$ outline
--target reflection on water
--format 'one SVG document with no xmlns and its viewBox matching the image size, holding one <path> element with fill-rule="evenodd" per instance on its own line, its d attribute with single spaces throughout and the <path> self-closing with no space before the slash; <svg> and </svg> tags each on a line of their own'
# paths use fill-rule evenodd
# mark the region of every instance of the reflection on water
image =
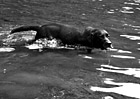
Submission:
<svg viewBox="0 0 140 99">
<path fill-rule="evenodd" d="M 133 53 L 129 51 L 119 50 L 118 50 L 118 53 Z"/>
<path fill-rule="evenodd" d="M 131 56 L 118 55 L 111 55 L 111 57 L 118 58 L 131 59 L 135 59 L 135 57 Z"/>
<path fill-rule="evenodd" d="M 133 53 L 131 51 L 127 51 L 119 49 L 109 49 L 109 51 L 114 51 L 118 53 Z"/>
<path fill-rule="evenodd" d="M 130 39 L 131 40 L 140 40 L 140 36 L 127 35 L 120 35 L 121 37 L 125 37 Z"/>
<path fill-rule="evenodd" d="M 140 93 L 139 95 L 140 89 L 140 84 L 134 83 L 125 83 L 117 82 L 113 81 L 113 79 L 106 78 L 105 80 L 104 78 L 104 82 L 105 84 L 114 85 L 118 85 L 119 87 L 106 88 L 93 86 L 90 87 L 90 90 L 94 91 L 107 92 L 111 92 L 116 93 L 122 95 L 124 95 L 130 97 L 140 98 Z M 137 87 L 137 91 L 136 89 Z"/>
<path fill-rule="evenodd" d="M 122 13 L 135 13 L 133 11 L 121 10 Z"/>
<path fill-rule="evenodd" d="M 134 3 L 124 2 L 124 4 L 131 5 L 140 5 L 138 3 Z"/>
<path fill-rule="evenodd" d="M 140 3 L 140 0 L 133 0 L 137 3 Z"/>
<path fill-rule="evenodd" d="M 87 59 L 93 59 L 95 58 L 85 55 L 78 55 L 80 56 Z"/>
<path fill-rule="evenodd" d="M 135 77 L 140 78 L 140 69 L 138 68 L 125 68 L 117 67 L 109 65 L 101 65 L 101 68 L 97 68 L 97 70 L 108 72 L 121 73 L 121 74 L 130 75 Z M 104 67 L 105 67 L 105 68 L 104 69 Z"/>
</svg>

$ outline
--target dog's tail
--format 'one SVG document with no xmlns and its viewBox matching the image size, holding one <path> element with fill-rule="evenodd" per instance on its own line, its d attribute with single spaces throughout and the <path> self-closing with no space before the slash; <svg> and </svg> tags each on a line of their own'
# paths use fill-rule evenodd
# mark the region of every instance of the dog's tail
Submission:
<svg viewBox="0 0 140 99">
<path fill-rule="evenodd" d="M 9 33 L 12 34 L 16 32 L 19 32 L 32 30 L 36 31 L 38 33 L 40 30 L 40 26 L 21 26 L 23 27 L 19 27 L 14 29 Z M 31 44 L 35 42 L 36 40 L 36 38 L 32 39 L 34 40 L 29 40 L 27 43 L 27 44 Z"/>
<path fill-rule="evenodd" d="M 9 33 L 12 34 L 16 32 L 26 31 L 33 30 L 37 32 L 39 32 L 40 28 L 40 26 L 21 26 L 23 27 L 19 27 L 14 29 Z"/>
</svg>

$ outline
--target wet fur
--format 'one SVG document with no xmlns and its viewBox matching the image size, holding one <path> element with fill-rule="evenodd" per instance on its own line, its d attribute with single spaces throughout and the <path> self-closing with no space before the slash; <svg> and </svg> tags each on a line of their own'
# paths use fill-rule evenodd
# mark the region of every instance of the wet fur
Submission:
<svg viewBox="0 0 140 99">
<path fill-rule="evenodd" d="M 34 39 L 30 42 L 29 42 L 30 44 L 37 40 L 41 38 L 46 38 L 51 39 L 55 38 L 61 40 L 61 41 L 65 46 L 65 44 L 70 45 L 79 45 L 88 47 L 88 52 L 92 52 L 90 51 L 94 48 L 102 48 L 102 43 L 106 41 L 100 41 L 98 38 L 98 36 L 102 33 L 101 30 L 92 28 L 93 27 L 87 27 L 83 33 L 82 31 L 82 33 L 78 31 L 78 29 L 69 25 L 60 24 L 54 23 L 50 23 L 52 24 L 48 24 L 40 26 L 24 26 L 17 28 L 16 28 L 11 31 L 11 35 L 12 34 L 16 32 L 19 32 L 24 31 L 33 30 L 37 32 Z"/>
</svg>

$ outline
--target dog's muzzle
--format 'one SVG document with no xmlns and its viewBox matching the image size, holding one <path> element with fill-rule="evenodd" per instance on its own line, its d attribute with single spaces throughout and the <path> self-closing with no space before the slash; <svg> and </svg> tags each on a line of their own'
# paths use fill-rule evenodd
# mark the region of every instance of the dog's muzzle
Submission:
<svg viewBox="0 0 140 99">
<path fill-rule="evenodd" d="M 109 48 L 113 48 L 111 41 L 107 38 L 106 39 L 103 45 L 103 49 L 107 50 L 105 49 Z"/>
</svg>

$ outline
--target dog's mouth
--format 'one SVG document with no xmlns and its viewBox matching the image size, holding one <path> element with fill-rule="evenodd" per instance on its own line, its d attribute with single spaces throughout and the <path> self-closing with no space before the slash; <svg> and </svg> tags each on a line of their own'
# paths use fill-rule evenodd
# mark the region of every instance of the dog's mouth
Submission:
<svg viewBox="0 0 140 99">
<path fill-rule="evenodd" d="M 107 50 L 109 48 L 113 48 L 112 43 L 104 43 L 102 48 L 100 49 L 105 50 Z"/>
</svg>

